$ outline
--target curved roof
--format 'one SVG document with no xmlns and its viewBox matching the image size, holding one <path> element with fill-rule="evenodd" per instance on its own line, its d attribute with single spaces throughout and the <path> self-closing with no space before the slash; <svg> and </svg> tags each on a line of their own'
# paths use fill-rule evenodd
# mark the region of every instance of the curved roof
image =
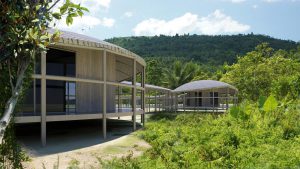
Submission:
<svg viewBox="0 0 300 169">
<path fill-rule="evenodd" d="M 59 30 L 61 33 L 59 42 L 56 43 L 56 45 L 60 45 L 61 44 L 65 45 L 76 46 L 84 48 L 103 48 L 114 52 L 121 55 L 127 55 L 133 58 L 137 58 L 135 59 L 144 66 L 146 65 L 146 63 L 143 58 L 142 58 L 138 55 L 128 50 L 116 45 L 100 40 L 96 38 L 91 37 L 84 35 L 72 32 Z M 48 31 L 51 35 L 52 32 L 53 34 L 55 30 L 53 29 L 49 29 Z"/>
<path fill-rule="evenodd" d="M 237 89 L 233 86 L 229 84 L 223 82 L 212 80 L 198 80 L 200 81 L 195 81 L 187 83 L 173 90 L 173 92 L 182 92 L 189 91 L 202 90 L 206 89 L 221 88 L 225 88 L 227 87 L 233 89 L 237 91 Z"/>
</svg>

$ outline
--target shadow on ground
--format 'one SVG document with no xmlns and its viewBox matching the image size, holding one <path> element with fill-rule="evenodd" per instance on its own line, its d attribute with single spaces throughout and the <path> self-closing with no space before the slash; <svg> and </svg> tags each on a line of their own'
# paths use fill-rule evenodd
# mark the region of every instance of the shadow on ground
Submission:
<svg viewBox="0 0 300 169">
<path fill-rule="evenodd" d="M 83 148 L 93 146 L 102 143 L 110 141 L 129 134 L 133 132 L 132 122 L 127 120 L 107 119 L 107 139 L 103 140 L 102 127 L 102 120 L 73 121 L 63 122 L 47 122 L 47 144 L 44 148 L 41 144 L 40 133 L 40 123 L 30 124 L 20 124 L 16 126 L 16 132 L 18 140 L 33 156 L 41 156 L 48 155 L 70 151 Z M 137 129 L 141 129 L 141 125 L 137 123 Z"/>
</svg>

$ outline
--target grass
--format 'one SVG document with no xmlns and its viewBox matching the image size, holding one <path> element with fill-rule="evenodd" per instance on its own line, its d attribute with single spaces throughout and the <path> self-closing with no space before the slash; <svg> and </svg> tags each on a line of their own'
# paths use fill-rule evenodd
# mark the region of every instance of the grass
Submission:
<svg viewBox="0 0 300 169">
<path fill-rule="evenodd" d="M 240 106 L 233 108 L 229 113 L 222 115 L 216 115 L 197 113 L 165 113 L 152 116 L 146 125 L 145 129 L 137 133 L 139 137 L 145 140 L 151 144 L 152 148 L 146 151 L 143 156 L 136 158 L 132 158 L 131 156 L 102 163 L 102 168 L 300 168 L 300 115 L 299 106 L 296 104 L 289 105 L 279 104 L 265 111 L 259 107 L 257 103 L 245 103 Z"/>
</svg>

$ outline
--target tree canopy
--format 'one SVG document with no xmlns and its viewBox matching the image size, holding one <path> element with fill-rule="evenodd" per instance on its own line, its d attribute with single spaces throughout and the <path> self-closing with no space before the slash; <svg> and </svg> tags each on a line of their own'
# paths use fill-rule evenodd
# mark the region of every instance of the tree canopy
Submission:
<svg viewBox="0 0 300 169">
<path fill-rule="evenodd" d="M 299 54 L 298 52 L 294 53 L 289 53 L 285 51 L 281 50 L 276 51 L 267 44 L 263 42 L 263 44 L 257 46 L 254 51 L 248 53 L 244 56 L 239 57 L 237 63 L 226 67 L 226 72 L 223 76 L 221 80 L 229 83 L 235 86 L 239 89 L 240 96 L 245 99 L 257 100 L 261 96 L 268 96 L 271 94 L 275 94 L 277 97 L 282 98 L 287 96 L 293 98 L 297 98 L 299 94 L 300 76 L 300 64 L 297 58 L 296 60 L 294 56 Z"/>
<path fill-rule="evenodd" d="M 126 37 L 107 39 L 106 41 L 110 42 L 130 50 L 138 54 L 144 58 L 163 58 L 161 59 L 176 58 L 185 61 L 193 60 L 202 64 L 217 65 L 223 65 L 225 61 L 229 64 L 232 64 L 236 62 L 237 56 L 245 55 L 246 53 L 251 51 L 258 45 L 264 42 L 270 43 L 270 46 L 276 50 L 282 49 L 287 50 L 295 49 L 297 47 L 297 43 L 293 41 L 276 39 L 268 36 L 262 35 L 256 35 L 252 34 L 242 35 L 243 34 L 235 35 L 219 35 L 215 36 L 203 35 L 190 35 L 186 35 L 176 36 L 165 36 L 163 35 L 151 37 Z"/>
</svg>

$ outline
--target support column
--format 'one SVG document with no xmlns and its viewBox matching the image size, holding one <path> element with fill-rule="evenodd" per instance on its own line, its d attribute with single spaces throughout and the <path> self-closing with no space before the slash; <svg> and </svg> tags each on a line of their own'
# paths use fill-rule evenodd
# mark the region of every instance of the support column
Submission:
<svg viewBox="0 0 300 169">
<path fill-rule="evenodd" d="M 36 109 L 36 80 L 34 77 L 33 82 L 33 105 L 34 115 L 37 115 L 36 112 L 37 114 Z M 34 56 L 34 62 L 33 71 L 35 75 L 36 73 L 36 56 Z"/>
<path fill-rule="evenodd" d="M 121 108 L 121 95 L 120 97 L 122 90 L 121 86 L 118 86 L 118 115 L 122 109 Z M 118 119 L 120 119 L 120 116 L 118 116 Z"/>
<path fill-rule="evenodd" d="M 133 79 L 132 83 L 133 87 L 132 94 L 132 99 L 133 117 L 132 116 L 133 123 L 133 131 L 137 130 L 136 129 L 136 61 L 134 58 L 133 63 Z"/>
<path fill-rule="evenodd" d="M 185 113 L 186 101 L 186 94 L 184 92 L 183 97 L 183 109 Z"/>
<path fill-rule="evenodd" d="M 103 138 L 106 139 L 107 137 L 106 133 L 107 131 L 106 116 L 107 110 L 106 106 L 107 92 L 107 70 L 106 65 L 107 65 L 106 61 L 107 59 L 106 50 L 103 50 L 103 66 L 102 64 L 103 70 L 103 82 L 104 80 L 103 87 L 103 110 L 102 119 L 103 123 L 102 121 L 103 129 Z"/>
<path fill-rule="evenodd" d="M 159 105 L 158 107 L 160 113 L 161 110 L 161 101 L 160 97 L 161 93 L 159 91 L 158 95 L 159 93 L 158 97 L 158 101 Z"/>
<path fill-rule="evenodd" d="M 41 57 L 41 136 L 42 146 L 46 146 L 46 52 L 42 52 Z"/>
<path fill-rule="evenodd" d="M 175 111 L 178 111 L 178 96 L 176 92 L 175 95 Z"/>
<path fill-rule="evenodd" d="M 146 69 L 145 71 L 145 66 L 143 66 L 142 79 L 142 86 L 144 90 L 142 92 L 142 104 L 143 114 L 141 116 L 141 121 L 143 125 L 144 128 L 145 125 L 145 112 L 146 114 L 145 107 L 145 96 L 146 92 L 145 83 L 145 75 Z"/>
<path fill-rule="evenodd" d="M 212 89 L 212 93 L 213 103 L 213 113 L 215 110 L 215 106 L 214 93 L 214 89 Z"/>
<path fill-rule="evenodd" d="M 228 102 L 229 94 L 229 88 L 227 88 L 226 99 L 226 110 L 228 110 L 229 106 Z"/>
<path fill-rule="evenodd" d="M 155 112 L 157 112 L 157 91 L 155 91 Z"/>
</svg>

